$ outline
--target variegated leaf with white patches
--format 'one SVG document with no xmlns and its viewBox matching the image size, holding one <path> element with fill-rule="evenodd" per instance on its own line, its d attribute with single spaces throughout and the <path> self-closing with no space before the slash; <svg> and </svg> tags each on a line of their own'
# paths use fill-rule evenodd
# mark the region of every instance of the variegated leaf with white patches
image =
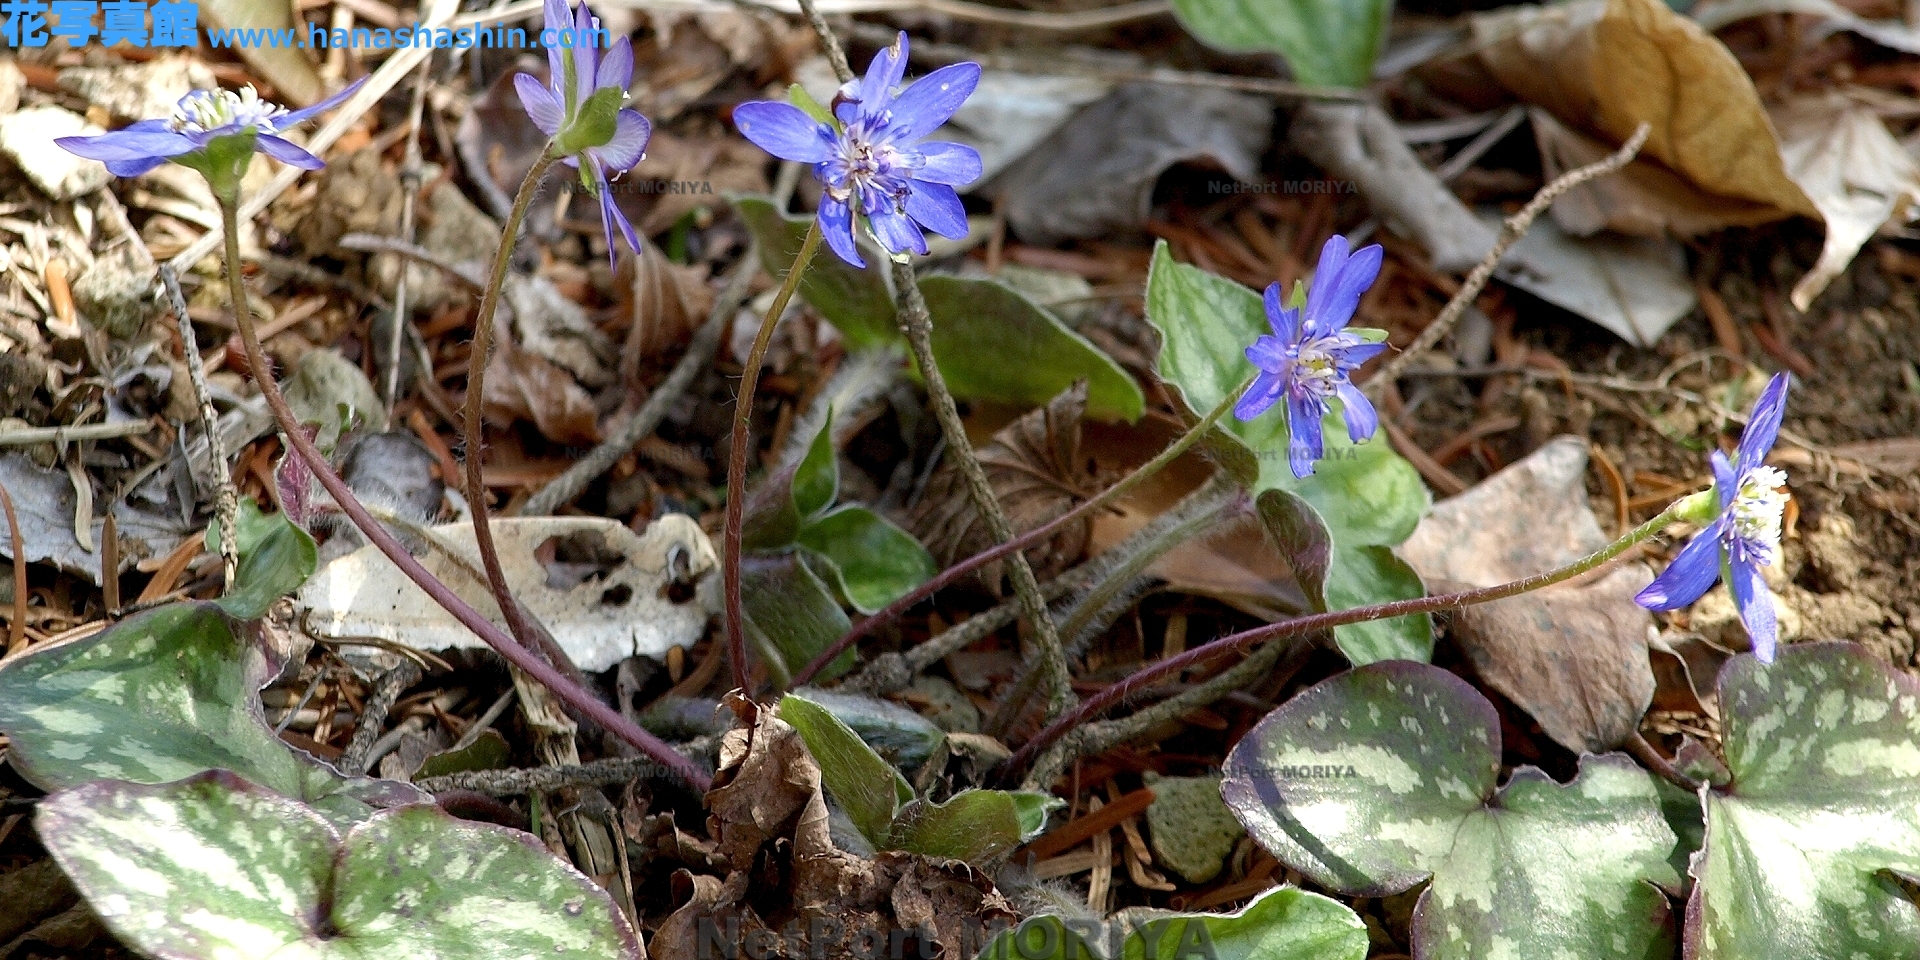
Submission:
<svg viewBox="0 0 1920 960">
<path fill-rule="evenodd" d="M 1086 960 L 1107 955 L 1108 940 L 1125 933 L 1116 954 L 1121 960 L 1146 960 L 1203 957 L 1212 960 L 1360 960 L 1367 955 L 1369 941 L 1365 924 L 1345 904 L 1289 885 L 1267 890 L 1234 914 L 1152 912 L 1152 916 L 1121 921 L 1121 914 L 1104 924 L 1039 915 L 995 936 L 976 960 Z"/>
<path fill-rule="evenodd" d="M 101 779 L 163 784 L 212 769 L 231 770 L 287 796 L 306 801 L 337 822 L 350 823 L 370 814 L 369 805 L 417 802 L 425 796 L 402 782 L 343 778 L 331 768 L 279 741 L 264 721 L 256 694 L 269 669 L 258 647 L 239 642 L 217 606 L 177 602 L 129 619 L 91 637 L 40 649 L 0 667 L 0 730 L 9 736 L 11 762 L 30 782 L 51 791 Z"/>
<path fill-rule="evenodd" d="M 1496 791 L 1501 749 L 1497 713 L 1483 695 L 1449 672 L 1422 664 L 1398 661 L 1372 664 L 1324 681 L 1274 711 L 1244 737 L 1227 758 L 1222 793 L 1229 807 L 1260 843 L 1286 864 L 1344 894 L 1375 896 L 1400 892 L 1431 877 L 1415 911 L 1416 954 L 1424 958 L 1663 958 L 1671 955 L 1671 921 L 1663 888 L 1678 890 L 1679 877 L 1668 858 L 1677 840 L 1663 818 L 1653 780 L 1629 760 L 1617 755 L 1584 758 L 1575 781 L 1561 786 L 1534 768 L 1522 768 Z"/>
<path fill-rule="evenodd" d="M 1706 794 L 1706 848 L 1694 860 L 1695 887 L 1687 913 L 1688 956 L 1704 960 L 1773 956 L 1810 960 L 1920 957 L 1920 911 L 1885 874 L 1920 875 L 1920 683 L 1894 671 L 1855 643 L 1810 643 L 1783 647 L 1771 666 L 1745 654 L 1727 663 L 1718 682 L 1729 784 Z"/>
<path fill-rule="evenodd" d="M 635 934 L 604 891 L 520 831 L 458 820 L 427 804 L 380 811 L 342 836 L 316 811 L 220 770 L 172 784 L 153 786 L 106 781 L 65 790 L 41 802 L 35 824 L 43 843 L 117 937 L 142 952 L 164 960 L 214 960 L 372 958 L 479 960 L 642 958 Z"/>
</svg>

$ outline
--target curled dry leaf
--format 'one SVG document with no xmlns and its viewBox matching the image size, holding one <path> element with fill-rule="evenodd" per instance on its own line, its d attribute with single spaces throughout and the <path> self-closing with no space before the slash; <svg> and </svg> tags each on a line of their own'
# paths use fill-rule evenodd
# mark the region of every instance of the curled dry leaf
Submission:
<svg viewBox="0 0 1920 960">
<path fill-rule="evenodd" d="M 845 956 L 876 942 L 889 943 L 912 931 L 942 960 L 967 960 L 981 944 L 980 930 L 1018 921 L 1017 914 L 984 873 L 952 861 L 936 861 L 910 854 L 881 853 L 870 861 L 837 848 L 829 834 L 829 814 L 817 765 L 796 730 L 766 709 L 734 694 L 727 701 L 740 723 L 722 738 L 716 786 L 708 795 L 709 832 L 731 869 L 724 881 L 690 876 L 675 883 L 689 898 L 663 925 L 649 947 L 656 960 L 691 960 L 712 955 L 711 942 L 703 948 L 698 933 L 704 927 L 787 947 L 787 956 Z M 759 916 L 753 904 L 774 911 Z"/>
<path fill-rule="evenodd" d="M 655 244 L 645 244 L 641 256 L 622 259 L 618 273 L 621 313 L 627 317 L 629 325 L 620 360 L 621 374 L 628 383 L 637 382 L 640 365 L 685 340 L 711 309 L 715 295 L 706 283 L 707 269 L 703 266 L 675 264 Z"/>
<path fill-rule="evenodd" d="M 1099 484 L 1081 450 L 1081 421 L 1087 403 L 1087 382 L 1080 381 L 1043 407 L 1027 413 L 999 431 L 977 455 L 1016 535 L 1043 525 L 1098 492 Z M 944 567 L 998 545 L 970 498 L 963 475 L 955 462 L 946 459 L 936 471 L 911 519 L 912 531 Z M 1041 580 L 1057 574 L 1084 554 L 1091 528 L 1091 519 L 1074 524 L 1026 551 L 1027 560 Z M 1000 562 L 981 568 L 981 580 L 997 593 L 1003 571 Z"/>
<path fill-rule="evenodd" d="M 504 423 L 527 421 L 534 423 L 544 437 L 562 444 L 590 446 L 601 440 L 596 408 L 591 397 L 568 372 L 552 362 L 507 342 L 501 342 L 489 362 L 484 386 L 483 409 L 488 419 Z"/>
<path fill-rule="evenodd" d="M 1500 601 L 1464 608 L 1453 617 L 1451 634 L 1483 680 L 1533 716 L 1555 741 L 1576 752 L 1605 752 L 1635 733 L 1656 689 L 1646 644 L 1651 619 L 1632 599 L 1653 578 L 1644 563 L 1615 567 L 1596 580 L 1562 585 Z M 1583 480 L 1588 458 L 1586 440 L 1564 435 L 1461 495 L 1437 504 L 1400 551 L 1428 583 L 1448 582 L 1466 587 L 1490 586 L 1553 569 L 1603 547 L 1609 541 L 1592 516 Z"/>
</svg>

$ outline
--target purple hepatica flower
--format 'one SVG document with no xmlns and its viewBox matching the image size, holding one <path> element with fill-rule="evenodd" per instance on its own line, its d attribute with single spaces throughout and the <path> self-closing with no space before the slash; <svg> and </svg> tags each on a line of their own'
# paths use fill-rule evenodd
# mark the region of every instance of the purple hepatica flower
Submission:
<svg viewBox="0 0 1920 960">
<path fill-rule="evenodd" d="M 553 139 L 552 152 L 579 171 L 581 186 L 598 200 L 612 260 L 616 230 L 636 255 L 641 251 L 641 239 L 615 202 L 609 187 L 609 170 L 616 178 L 642 160 L 651 132 L 650 122 L 636 110 L 623 107 L 635 65 L 630 40 L 621 36 L 603 58 L 598 56 L 592 42 L 602 28 L 583 2 L 571 17 L 564 0 L 545 0 L 545 28 L 563 40 L 572 38 L 573 46 L 548 46 L 550 80 L 546 87 L 529 74 L 516 74 L 514 86 L 532 122 Z"/>
<path fill-rule="evenodd" d="M 1714 478 L 1711 501 L 1713 520 L 1677 554 L 1664 572 L 1634 598 L 1649 610 L 1666 611 L 1688 606 L 1698 600 L 1719 578 L 1726 578 L 1740 617 L 1762 662 L 1773 662 L 1779 637 L 1772 597 L 1759 568 L 1773 564 L 1781 541 L 1783 512 L 1788 499 L 1784 472 L 1763 463 L 1776 440 L 1781 425 L 1789 379 L 1785 372 L 1774 376 L 1760 397 L 1738 444 L 1735 461 L 1716 449 L 1711 457 Z"/>
<path fill-rule="evenodd" d="M 846 83 L 835 97 L 832 123 L 788 102 L 760 101 L 741 104 L 733 113 L 735 125 L 745 137 L 778 158 L 812 164 L 817 178 L 826 186 L 818 214 L 825 240 L 841 259 L 857 267 L 866 266 L 854 243 L 854 211 L 863 215 L 881 246 L 891 255 L 928 253 L 922 227 L 955 240 L 967 236 L 966 213 L 954 188 L 971 183 L 982 174 L 982 159 L 973 148 L 949 142 L 918 142 L 948 120 L 977 86 L 981 67 L 971 62 L 942 67 L 899 91 L 908 58 L 908 38 L 903 31 L 893 45 L 875 56 L 864 79 Z"/>
<path fill-rule="evenodd" d="M 1330 411 L 1330 400 L 1338 398 L 1344 409 L 1350 440 L 1357 443 L 1373 435 L 1379 422 L 1371 402 L 1350 382 L 1351 373 L 1386 348 L 1382 331 L 1346 327 L 1357 309 L 1361 296 L 1376 279 L 1384 256 L 1380 245 L 1370 245 L 1350 255 L 1346 238 L 1336 234 L 1325 243 L 1303 310 L 1283 305 L 1279 283 L 1271 284 L 1264 293 L 1265 310 L 1274 334 L 1260 336 L 1244 353 L 1260 371 L 1233 411 L 1240 420 L 1252 420 L 1284 399 L 1289 435 L 1289 460 L 1294 475 L 1301 479 L 1314 473 L 1314 462 L 1324 455 L 1322 419 Z"/>
<path fill-rule="evenodd" d="M 340 104 L 365 82 L 365 77 L 321 102 L 295 111 L 260 99 L 252 85 L 239 90 L 195 90 L 177 101 L 172 118 L 140 121 L 118 131 L 95 136 L 58 138 L 56 144 L 81 157 L 102 161 L 114 176 L 131 177 L 143 174 L 171 160 L 199 169 L 211 179 L 244 170 L 246 162 L 256 150 L 300 169 L 320 169 L 325 163 L 305 149 L 277 135 Z M 237 189 L 237 173 L 232 185 Z"/>
</svg>

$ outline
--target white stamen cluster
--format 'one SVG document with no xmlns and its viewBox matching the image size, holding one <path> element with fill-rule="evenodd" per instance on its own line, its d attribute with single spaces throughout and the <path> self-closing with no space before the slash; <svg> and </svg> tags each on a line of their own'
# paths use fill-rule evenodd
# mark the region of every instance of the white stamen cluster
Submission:
<svg viewBox="0 0 1920 960">
<path fill-rule="evenodd" d="M 1787 482 L 1785 474 L 1777 468 L 1763 465 L 1753 468 L 1741 478 L 1728 513 L 1728 534 L 1739 540 L 1753 561 L 1770 566 L 1781 539 L 1784 511 L 1789 497 L 1784 488 Z"/>
<path fill-rule="evenodd" d="M 1323 399 L 1334 396 L 1346 372 L 1342 368 L 1337 351 L 1359 345 L 1362 341 L 1342 331 L 1332 335 L 1306 340 L 1295 349 L 1291 377 L 1291 384 L 1296 393 L 1304 393 Z"/>
<path fill-rule="evenodd" d="M 250 85 L 237 92 L 225 90 L 197 90 L 185 95 L 176 105 L 169 125 L 177 133 L 203 133 L 237 124 L 244 128 L 252 128 L 261 132 L 272 132 L 271 120 L 288 112 L 284 107 L 260 99 L 256 90 Z"/>
</svg>

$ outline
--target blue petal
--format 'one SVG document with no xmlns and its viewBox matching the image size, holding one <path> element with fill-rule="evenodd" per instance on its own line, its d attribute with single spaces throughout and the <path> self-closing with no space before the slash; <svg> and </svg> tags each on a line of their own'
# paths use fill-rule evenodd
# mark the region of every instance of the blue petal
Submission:
<svg viewBox="0 0 1920 960">
<path fill-rule="evenodd" d="M 1244 350 L 1244 356 L 1262 372 L 1278 375 L 1286 370 L 1290 362 L 1285 350 L 1286 344 L 1281 337 L 1262 335 Z"/>
<path fill-rule="evenodd" d="M 1771 663 L 1774 659 L 1778 642 L 1777 620 L 1771 593 L 1757 565 L 1748 563 L 1729 563 L 1730 588 L 1736 608 L 1752 642 L 1754 654 L 1762 663 Z"/>
<path fill-rule="evenodd" d="M 905 214 L 897 210 L 890 204 L 881 204 L 867 210 L 868 221 L 882 247 L 892 254 L 907 253 L 925 255 L 927 251 L 924 234 Z"/>
<path fill-rule="evenodd" d="M 1737 473 L 1742 476 L 1755 467 L 1762 465 L 1775 442 L 1781 425 L 1789 382 L 1789 374 L 1779 373 L 1772 378 L 1758 400 L 1738 445 Z"/>
<path fill-rule="evenodd" d="M 153 157 L 128 160 L 105 161 L 106 169 L 114 176 L 123 178 L 139 176 L 168 162 L 171 158 L 163 157 Z"/>
<path fill-rule="evenodd" d="M 1336 235 L 1327 242 L 1310 288 L 1305 309 L 1306 328 L 1310 336 L 1324 336 L 1347 325 L 1357 309 L 1361 296 L 1377 278 L 1383 258 L 1383 249 L 1376 243 L 1348 256 L 1347 242 L 1343 236 Z"/>
<path fill-rule="evenodd" d="M 276 132 L 285 130 L 317 115 L 332 109 L 342 103 L 358 91 L 370 77 L 361 77 L 335 94 L 313 105 L 281 115 L 273 121 L 272 127 Z"/>
<path fill-rule="evenodd" d="M 1236 404 L 1233 411 L 1236 417 L 1243 421 L 1253 420 L 1271 408 L 1280 398 L 1284 385 L 1284 380 L 1276 374 L 1263 371 L 1257 375 L 1247 390 Z"/>
<path fill-rule="evenodd" d="M 1350 368 L 1356 368 L 1386 350 L 1388 345 L 1384 342 L 1358 343 L 1331 348 L 1328 352 L 1338 362 Z"/>
<path fill-rule="evenodd" d="M 891 128 L 899 138 L 912 141 L 931 133 L 948 121 L 977 86 L 982 71 L 978 64 L 967 62 L 943 67 L 917 80 L 902 93 L 893 104 Z"/>
<path fill-rule="evenodd" d="M 1299 344 L 1301 337 L 1301 333 L 1298 310 L 1285 308 L 1281 283 L 1275 281 L 1264 291 L 1263 300 L 1267 317 L 1276 337 L 1288 344 Z"/>
<path fill-rule="evenodd" d="M 258 151 L 292 166 L 309 170 L 318 170 L 325 166 L 324 161 L 300 146 L 270 134 L 258 134 L 255 145 Z"/>
<path fill-rule="evenodd" d="M 617 268 L 617 238 L 624 236 L 628 245 L 637 255 L 640 251 L 640 242 L 631 225 L 618 208 L 603 170 L 597 162 L 587 164 L 597 185 L 597 196 L 602 216 L 610 263 Z"/>
<path fill-rule="evenodd" d="M 1324 441 L 1320 405 L 1310 398 L 1290 396 L 1287 401 L 1288 417 L 1290 466 L 1296 478 L 1304 478 L 1314 473 L 1314 463 L 1324 455 Z"/>
<path fill-rule="evenodd" d="M 1372 436 L 1378 427 L 1378 415 L 1370 401 L 1350 381 L 1340 380 L 1336 393 L 1342 402 L 1350 440 L 1358 443 Z"/>
<path fill-rule="evenodd" d="M 552 92 L 531 75 L 520 73 L 515 76 L 514 83 L 522 105 L 529 117 L 542 132 L 549 136 L 556 136 L 564 120 L 564 108 Z"/>
<path fill-rule="evenodd" d="M 631 84 L 634 62 L 630 39 L 623 36 L 616 41 L 605 57 L 601 60 L 596 73 L 595 84 L 598 89 L 615 89 L 626 91 Z"/>
<path fill-rule="evenodd" d="M 852 211 L 847 203 L 824 196 L 819 205 L 818 220 L 828 245 L 842 260 L 857 268 L 863 268 L 867 265 L 858 251 L 853 232 Z"/>
<path fill-rule="evenodd" d="M 165 130 L 165 121 L 143 121 L 120 131 L 93 136 L 58 137 L 54 142 L 67 151 L 81 157 L 105 162 L 120 161 L 135 161 L 176 156 L 196 149 L 196 144 L 187 136 Z"/>
<path fill-rule="evenodd" d="M 1677 554 L 1665 571 L 1635 597 L 1636 603 L 1649 610 L 1668 611 L 1687 606 L 1698 600 L 1719 577 L 1721 553 L 1720 545 L 1721 523 L 1717 522 L 1703 530 Z"/>
<path fill-rule="evenodd" d="M 1710 455 L 1710 462 L 1714 476 L 1714 488 L 1718 509 L 1725 509 L 1737 494 L 1738 477 L 1731 462 L 1722 451 L 1714 450 Z"/>
<path fill-rule="evenodd" d="M 888 108 L 893 98 L 893 92 L 903 80 L 908 58 L 908 36 L 902 30 L 893 44 L 879 52 L 871 63 L 865 77 L 858 83 L 854 97 L 861 102 L 861 112 L 870 116 L 876 115 Z"/>
<path fill-rule="evenodd" d="M 635 110 L 623 109 L 616 114 L 616 130 L 610 141 L 605 145 L 591 149 L 591 153 L 609 169 L 617 173 L 625 172 L 635 166 L 642 159 L 650 137 L 651 127 L 647 119 Z"/>
<path fill-rule="evenodd" d="M 956 186 L 968 185 L 979 178 L 984 170 L 980 155 L 974 148 L 957 143 L 931 142 L 918 147 L 922 162 L 912 174 L 917 179 Z"/>
<path fill-rule="evenodd" d="M 544 20 L 543 25 L 544 29 L 558 31 L 570 29 L 572 25 L 572 17 L 571 12 L 565 0 L 545 0 L 543 7 Z"/>
<path fill-rule="evenodd" d="M 577 103 L 584 103 L 595 90 L 597 55 L 594 43 L 598 19 L 592 16 L 586 2 L 582 0 L 575 13 L 572 54 L 576 69 L 575 75 Z"/>
<path fill-rule="evenodd" d="M 906 203 L 906 212 L 912 219 L 933 232 L 949 239 L 962 239 L 967 236 L 968 228 L 964 206 L 952 187 L 944 184 L 921 181 L 915 181 Z"/>
<path fill-rule="evenodd" d="M 803 163 L 820 163 L 832 158 L 836 150 L 836 142 L 828 128 L 792 104 L 775 101 L 755 101 L 739 105 L 733 112 L 734 124 L 741 134 L 756 145 L 776 157 Z"/>
</svg>

